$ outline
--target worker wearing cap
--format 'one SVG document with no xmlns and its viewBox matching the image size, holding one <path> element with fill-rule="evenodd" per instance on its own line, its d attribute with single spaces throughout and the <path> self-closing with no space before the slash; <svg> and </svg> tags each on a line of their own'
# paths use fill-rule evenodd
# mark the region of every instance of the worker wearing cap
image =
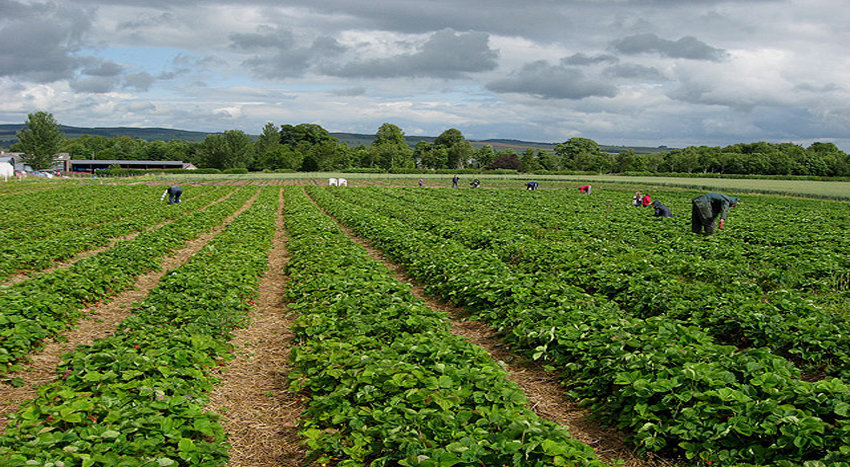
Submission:
<svg viewBox="0 0 850 467">
<path fill-rule="evenodd" d="M 723 229 L 727 213 L 729 208 L 737 205 L 740 199 L 736 197 L 732 197 L 719 193 L 711 192 L 697 197 L 692 200 L 692 232 L 699 234 L 710 235 L 714 233 L 715 229 L 715 222 L 718 217 L 720 218 L 718 228 Z"/>
</svg>

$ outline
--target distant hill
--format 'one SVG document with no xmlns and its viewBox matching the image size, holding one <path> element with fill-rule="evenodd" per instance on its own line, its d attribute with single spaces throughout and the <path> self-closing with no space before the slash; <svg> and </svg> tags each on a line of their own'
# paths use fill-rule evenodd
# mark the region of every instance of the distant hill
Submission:
<svg viewBox="0 0 850 467">
<path fill-rule="evenodd" d="M 60 130 L 64 133 L 66 138 L 76 138 L 87 134 L 91 136 L 100 136 L 108 138 L 117 137 L 127 137 L 149 141 L 159 141 L 182 140 L 192 142 L 199 142 L 212 133 L 160 128 L 110 127 L 81 128 L 61 125 Z M 469 140 L 475 148 L 490 144 L 497 151 L 512 149 L 520 154 L 527 149 L 552 151 L 557 143 L 545 143 L 506 139 L 490 139 L 486 140 Z M 329 133 L 350 147 L 363 145 L 369 147 L 374 140 L 375 134 Z M 26 126 L 23 124 L 0 124 L 0 147 L 7 149 L 17 141 L 16 133 Z M 606 152 L 615 153 L 624 152 L 631 149 L 637 154 L 649 154 L 669 151 L 674 148 L 662 146 L 656 148 L 631 146 L 609 146 L 600 144 L 600 148 Z M 418 136 L 405 136 L 407 143 L 413 148 L 420 140 L 431 144 L 437 137 Z"/>
<path fill-rule="evenodd" d="M 84 128 L 60 125 L 60 130 L 70 139 L 79 137 L 87 134 L 91 136 L 100 136 L 108 138 L 125 136 L 135 139 L 142 139 L 148 141 L 168 141 L 176 139 L 194 142 L 200 142 L 208 135 L 212 133 L 159 128 L 106 127 Z M 16 133 L 26 126 L 23 124 L 0 124 L 0 146 L 7 148 L 17 140 Z"/>
</svg>

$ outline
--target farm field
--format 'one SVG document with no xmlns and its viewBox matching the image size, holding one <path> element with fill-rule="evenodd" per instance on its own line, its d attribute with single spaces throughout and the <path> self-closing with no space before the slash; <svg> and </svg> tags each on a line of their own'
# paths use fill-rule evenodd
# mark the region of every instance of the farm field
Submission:
<svg viewBox="0 0 850 467">
<path fill-rule="evenodd" d="M 850 181 L 744 179 L 699 178 L 599 175 L 486 175 L 460 174 L 460 186 L 466 188 L 473 179 L 479 179 L 485 188 L 522 188 L 527 180 L 538 180 L 541 184 L 541 189 L 566 189 L 575 188 L 588 182 L 597 187 L 625 188 L 630 187 L 644 191 L 648 187 L 657 187 L 661 189 L 680 188 L 695 190 L 707 190 L 786 195 L 838 200 L 850 200 Z M 157 175 L 155 179 L 169 182 L 295 184 L 327 185 L 329 178 L 346 178 L 351 186 L 416 186 L 421 177 L 425 187 L 434 188 L 450 187 L 452 175 L 428 174 L 391 174 L 335 173 L 250 173 L 245 175 L 203 174 Z"/>
<path fill-rule="evenodd" d="M 0 258 L 0 464 L 12 466 L 201 465 L 382 465 L 765 466 L 848 467 L 850 463 L 850 203 L 747 193 L 729 215 L 725 228 L 709 238 L 690 233 L 690 199 L 703 192 L 681 187 L 651 187 L 652 197 L 673 208 L 674 218 L 653 218 L 652 209 L 631 207 L 632 185 L 606 184 L 583 196 L 566 180 L 561 187 L 527 191 L 506 180 L 502 189 L 452 189 L 437 186 L 322 186 L 319 180 L 182 181 L 185 201 L 172 207 L 158 201 L 164 183 L 11 183 L 0 188 L 4 253 Z M 575 404 L 615 440 L 588 441 L 579 428 L 549 418 L 525 385 L 517 384 L 504 358 L 519 359 L 546 370 L 564 405 Z M 457 306 L 465 319 L 487 324 L 499 346 L 484 348 L 454 332 L 460 321 L 430 300 Z M 75 332 L 105 319 L 97 311 L 135 291 L 134 299 L 96 333 L 77 337 Z M 248 397 L 239 384 L 269 379 L 269 384 Z M 266 350 L 276 354 L 277 370 L 250 366 L 267 363 Z M 389 267 L 399 267 L 421 294 Z"/>
</svg>

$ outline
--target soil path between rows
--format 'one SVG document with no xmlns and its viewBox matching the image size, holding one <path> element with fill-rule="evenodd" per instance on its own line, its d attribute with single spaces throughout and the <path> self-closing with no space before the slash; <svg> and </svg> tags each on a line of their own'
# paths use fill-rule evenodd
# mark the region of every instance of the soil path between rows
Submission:
<svg viewBox="0 0 850 467">
<path fill-rule="evenodd" d="M 231 342 L 235 347 L 235 358 L 219 370 L 220 383 L 211 393 L 207 409 L 222 414 L 222 424 L 228 434 L 231 446 L 228 467 L 290 467 L 310 465 L 306 460 L 306 448 L 301 444 L 297 434 L 296 423 L 304 406 L 298 395 L 288 391 L 287 375 L 291 368 L 289 356 L 293 335 L 289 328 L 294 318 L 287 314 L 283 296 L 288 280 L 284 270 L 289 258 L 285 245 L 287 240 L 283 222 L 283 193 L 281 190 L 276 230 L 269 256 L 269 267 L 259 285 L 259 293 L 250 318 L 250 325 L 235 332 Z"/>
<path fill-rule="evenodd" d="M 602 426 L 592 418 L 590 412 L 565 397 L 564 390 L 554 375 L 545 371 L 541 365 L 510 351 L 490 326 L 482 322 L 464 319 L 465 313 L 463 308 L 427 295 L 424 287 L 406 274 L 403 266 L 386 259 L 381 251 L 372 247 L 369 241 L 361 238 L 351 229 L 335 220 L 343 232 L 366 249 L 371 257 L 385 264 L 397 280 L 411 285 L 413 295 L 423 300 L 429 308 L 447 313 L 451 320 L 451 334 L 462 337 L 483 348 L 496 360 L 504 363 L 509 379 L 520 386 L 529 400 L 529 408 L 543 418 L 567 427 L 572 437 L 592 447 L 600 459 L 610 462 L 622 459 L 624 467 L 646 467 L 675 465 L 657 457 L 651 461 L 640 458 L 624 441 L 626 435 L 620 431 Z"/>
<path fill-rule="evenodd" d="M 84 316 L 75 327 L 62 334 L 63 341 L 58 339 L 46 339 L 44 348 L 29 356 L 30 363 L 21 370 L 4 375 L 4 379 L 20 378 L 24 383 L 19 388 L 8 384 L 0 384 L 0 431 L 4 430 L 9 421 L 8 415 L 17 411 L 21 404 L 36 397 L 38 387 L 51 382 L 57 378 L 56 367 L 62 360 L 61 356 L 65 353 L 73 351 L 77 346 L 90 344 L 97 339 L 107 337 L 115 332 L 117 325 L 132 313 L 132 305 L 143 300 L 167 272 L 185 263 L 240 214 L 252 204 L 260 191 L 221 224 L 210 231 L 189 242 L 183 247 L 164 258 L 159 269 L 139 277 L 133 287 L 108 299 L 84 309 Z M 215 202 L 222 201 L 226 196 Z"/>
</svg>

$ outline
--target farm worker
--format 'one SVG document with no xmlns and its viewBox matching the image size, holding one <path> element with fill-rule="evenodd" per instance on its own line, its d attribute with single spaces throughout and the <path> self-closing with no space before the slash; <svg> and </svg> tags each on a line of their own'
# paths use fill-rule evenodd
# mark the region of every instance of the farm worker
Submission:
<svg viewBox="0 0 850 467">
<path fill-rule="evenodd" d="M 423 185 L 423 179 L 419 179 L 418 186 L 422 187 Z"/>
<path fill-rule="evenodd" d="M 184 191 L 178 186 L 171 186 L 165 190 L 160 199 L 161 202 L 167 194 L 169 197 L 169 205 L 177 203 L 180 203 L 180 197 Z"/>
<path fill-rule="evenodd" d="M 714 233 L 715 227 L 715 220 L 720 217 L 718 228 L 723 229 L 726 216 L 729 208 L 737 205 L 740 199 L 736 197 L 732 197 L 719 193 L 712 192 L 696 197 L 692 200 L 692 232 L 699 234 L 703 233 L 706 235 L 710 235 Z"/>
<path fill-rule="evenodd" d="M 641 205 L 642 193 L 638 191 L 639 192 L 636 192 L 633 198 L 633 205 L 636 207 L 640 207 Z"/>
<path fill-rule="evenodd" d="M 591 193 L 591 185 L 587 184 L 589 185 L 584 185 L 579 187 L 580 193 L 589 194 Z"/>
<path fill-rule="evenodd" d="M 454 175 L 452 179 L 452 187 L 454 188 L 458 188 L 458 185 L 459 179 L 458 175 Z"/>
<path fill-rule="evenodd" d="M 526 184 L 526 189 L 529 190 L 537 190 L 539 185 L 538 182 L 534 181 L 531 181 Z"/>
<path fill-rule="evenodd" d="M 656 200 L 651 203 L 654 208 L 654 217 L 673 217 L 672 211 L 667 206 Z"/>
<path fill-rule="evenodd" d="M 474 179 L 470 184 L 471 188 L 476 188 L 480 186 L 480 182 L 478 179 Z"/>
<path fill-rule="evenodd" d="M 649 194 L 645 194 L 642 198 L 641 200 L 641 204 L 643 207 L 647 207 L 650 206 L 651 202 L 650 196 Z"/>
</svg>

